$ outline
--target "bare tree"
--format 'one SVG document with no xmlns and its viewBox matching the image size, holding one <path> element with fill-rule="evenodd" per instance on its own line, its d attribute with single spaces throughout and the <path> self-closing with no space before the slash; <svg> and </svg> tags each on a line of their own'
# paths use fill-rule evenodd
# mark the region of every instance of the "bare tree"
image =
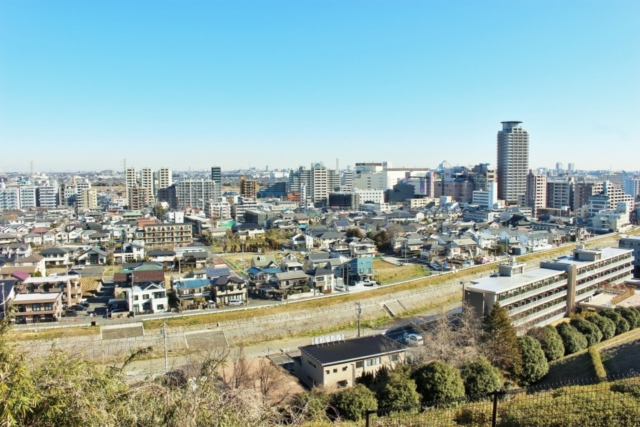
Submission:
<svg viewBox="0 0 640 427">
<path fill-rule="evenodd" d="M 265 403 L 269 402 L 273 404 L 279 403 L 288 397 L 289 391 L 286 386 L 288 374 L 284 369 L 279 366 L 275 365 L 272 361 L 267 358 L 260 358 L 257 370 L 255 373 L 257 385 Z"/>
</svg>

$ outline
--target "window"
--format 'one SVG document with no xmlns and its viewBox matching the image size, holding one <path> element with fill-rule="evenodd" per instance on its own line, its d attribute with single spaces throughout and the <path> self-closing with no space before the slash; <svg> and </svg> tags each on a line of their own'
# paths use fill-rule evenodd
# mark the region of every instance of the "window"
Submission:
<svg viewBox="0 0 640 427">
<path fill-rule="evenodd" d="M 148 294 L 143 294 L 142 297 L 143 300 L 147 300 L 150 299 L 150 295 Z"/>
<path fill-rule="evenodd" d="M 32 304 L 32 311 L 41 311 L 42 309 L 41 304 Z"/>
<path fill-rule="evenodd" d="M 335 367 L 333 370 L 333 373 L 337 373 L 338 371 L 337 367 L 336 369 Z"/>
<path fill-rule="evenodd" d="M 158 304 L 157 307 L 158 310 L 164 310 L 164 305 L 162 304 Z"/>
<path fill-rule="evenodd" d="M 139 300 L 139 296 L 138 295 L 134 295 L 133 298 L 134 301 L 138 301 Z"/>
<path fill-rule="evenodd" d="M 325 370 L 325 374 L 328 375 L 330 374 L 330 370 Z"/>
<path fill-rule="evenodd" d="M 356 363 L 356 368 L 358 369 L 362 369 L 364 365 L 363 361 L 359 361 L 357 362 Z"/>
<path fill-rule="evenodd" d="M 381 364 L 381 358 L 379 357 L 375 357 L 377 358 L 373 358 L 367 359 L 365 361 L 365 366 L 375 366 Z"/>
<path fill-rule="evenodd" d="M 45 303 L 44 305 L 43 303 L 43 308 L 45 311 L 49 311 L 53 310 L 53 304 L 51 303 Z"/>
<path fill-rule="evenodd" d="M 343 373 L 345 371 L 347 371 L 348 367 L 346 366 L 345 365 L 342 369 Z"/>
<path fill-rule="evenodd" d="M 398 360 L 398 355 L 396 354 L 394 354 L 389 356 L 391 362 L 397 362 Z"/>
</svg>

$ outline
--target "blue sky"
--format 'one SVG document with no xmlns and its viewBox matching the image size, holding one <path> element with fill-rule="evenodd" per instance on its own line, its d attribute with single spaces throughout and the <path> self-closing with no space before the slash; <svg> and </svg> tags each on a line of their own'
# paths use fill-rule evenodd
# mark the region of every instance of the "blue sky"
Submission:
<svg viewBox="0 0 640 427">
<path fill-rule="evenodd" d="M 639 1 L 550 1 L 543 0 L 481 1 L 348 1 L 344 0 L 250 1 L 43 1 L 1 0 L 0 5 L 0 171 L 28 170 L 31 159 L 37 171 L 121 169 L 123 157 L 129 166 L 196 170 L 219 164 L 225 169 L 253 167 L 295 167 L 322 160 L 328 165 L 387 160 L 395 166 L 437 166 L 443 159 L 455 164 L 495 163 L 496 134 L 503 120 L 521 120 L 530 134 L 530 165 L 551 167 L 558 161 L 592 169 L 640 169 L 640 11 Z"/>
</svg>

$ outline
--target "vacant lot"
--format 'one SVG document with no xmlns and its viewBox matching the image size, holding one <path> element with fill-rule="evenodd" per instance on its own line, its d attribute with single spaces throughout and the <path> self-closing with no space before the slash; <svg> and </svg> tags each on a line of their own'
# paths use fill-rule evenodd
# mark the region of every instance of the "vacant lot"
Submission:
<svg viewBox="0 0 640 427">
<path fill-rule="evenodd" d="M 423 277 L 428 276 L 430 272 L 429 270 L 419 265 L 395 266 L 384 261 L 380 261 L 374 264 L 374 271 L 380 284 L 387 284 Z"/>
</svg>

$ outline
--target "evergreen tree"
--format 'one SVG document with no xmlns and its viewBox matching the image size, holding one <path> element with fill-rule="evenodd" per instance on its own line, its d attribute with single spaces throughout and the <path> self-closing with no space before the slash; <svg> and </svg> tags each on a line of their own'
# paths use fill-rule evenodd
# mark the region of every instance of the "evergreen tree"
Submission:
<svg viewBox="0 0 640 427">
<path fill-rule="evenodd" d="M 489 314 L 484 317 L 482 323 L 482 340 L 487 358 L 496 366 L 504 371 L 516 376 L 520 373 L 522 362 L 516 331 L 512 325 L 506 309 L 496 303 Z"/>
<path fill-rule="evenodd" d="M 611 338 L 615 335 L 616 329 L 615 323 L 611 319 L 601 316 L 596 313 L 588 313 L 585 319 L 596 326 L 602 333 L 602 340 L 607 340 Z"/>
<path fill-rule="evenodd" d="M 522 370 L 519 376 L 520 382 L 524 385 L 529 385 L 538 381 L 548 373 L 549 369 L 548 363 L 543 350 L 539 342 L 534 338 L 530 336 L 525 336 L 518 339 L 522 356 Z"/>
<path fill-rule="evenodd" d="M 362 384 L 359 384 L 354 387 L 345 390 L 335 395 L 333 403 L 341 417 L 354 421 L 360 421 L 367 410 L 377 410 L 378 404 L 375 393 Z"/>
<path fill-rule="evenodd" d="M 526 334 L 538 340 L 545 355 L 546 359 L 550 362 L 558 359 L 564 356 L 565 350 L 563 342 L 556 329 L 550 325 L 541 328 L 540 327 L 532 328 Z"/>
<path fill-rule="evenodd" d="M 602 316 L 610 319 L 614 322 L 616 330 L 615 334 L 618 335 L 622 333 L 627 332 L 630 328 L 628 321 L 624 318 L 617 312 L 611 309 L 605 309 L 600 313 Z"/>
<path fill-rule="evenodd" d="M 499 371 L 494 367 L 490 363 L 486 358 L 482 357 L 468 364 L 463 370 L 461 375 L 464 383 L 465 391 L 466 395 L 471 396 L 476 396 L 485 395 L 502 387 L 503 379 Z"/>
<path fill-rule="evenodd" d="M 572 354 L 587 348 L 588 344 L 587 339 L 574 327 L 568 323 L 561 323 L 555 327 L 559 334 L 562 339 L 565 349 L 565 355 Z"/>
<path fill-rule="evenodd" d="M 592 346 L 596 344 L 602 340 L 602 333 L 599 328 L 585 319 L 580 317 L 575 317 L 570 320 L 570 324 L 576 328 L 580 333 L 584 335 L 587 340 L 588 346 Z"/>
<path fill-rule="evenodd" d="M 418 392 L 422 395 L 422 401 L 426 403 L 442 400 L 453 399 L 463 397 L 465 393 L 464 384 L 460 372 L 455 368 L 441 361 L 435 361 L 421 367 L 413 373 L 412 377 L 416 383 Z"/>
</svg>

